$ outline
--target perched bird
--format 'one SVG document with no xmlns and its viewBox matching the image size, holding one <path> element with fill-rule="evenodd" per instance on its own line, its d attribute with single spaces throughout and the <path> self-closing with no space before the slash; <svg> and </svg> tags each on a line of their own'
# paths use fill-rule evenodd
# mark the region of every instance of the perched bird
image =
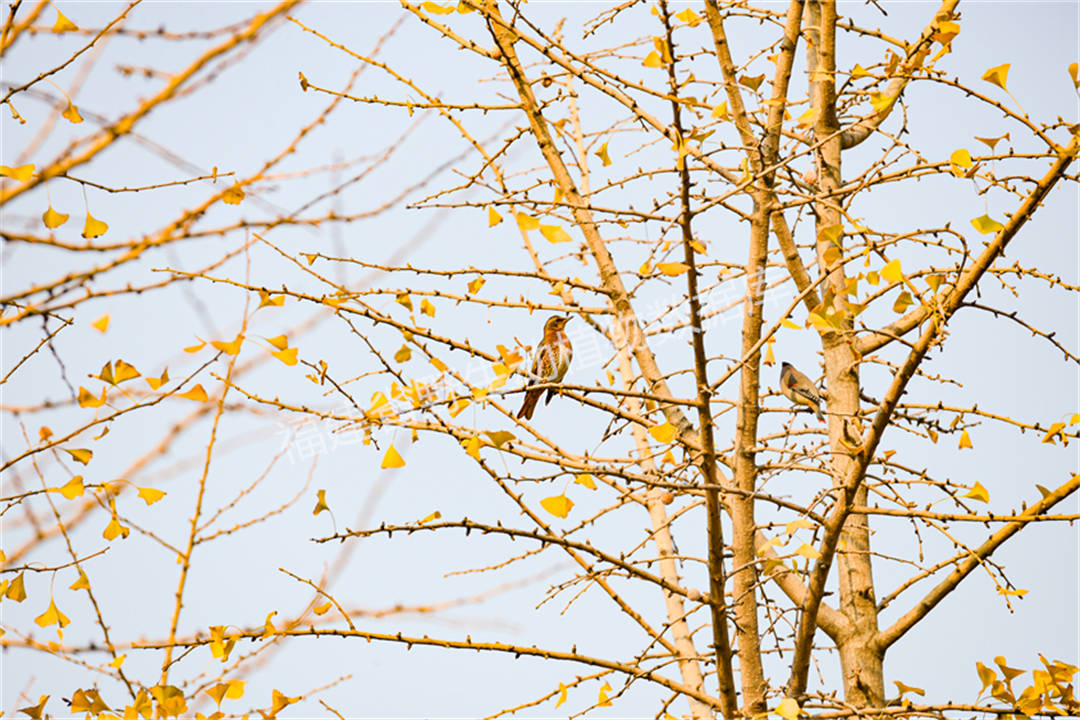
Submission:
<svg viewBox="0 0 1080 720">
<path fill-rule="evenodd" d="M 794 403 L 800 405 L 808 405 L 813 409 L 819 421 L 825 421 L 820 407 L 821 397 L 816 387 L 807 376 L 796 369 L 788 362 L 783 362 L 781 374 L 781 388 L 784 395 Z"/>
<path fill-rule="evenodd" d="M 569 367 L 572 357 L 572 346 L 564 330 L 570 316 L 551 316 L 545 324 L 543 337 L 537 347 L 532 366 L 531 373 L 534 379 L 547 383 L 558 383 L 563 379 Z M 530 420 L 540 396 L 544 392 L 544 388 L 531 388 L 526 391 L 522 406 L 516 417 Z M 555 388 L 548 388 L 545 404 L 554 396 Z"/>
</svg>

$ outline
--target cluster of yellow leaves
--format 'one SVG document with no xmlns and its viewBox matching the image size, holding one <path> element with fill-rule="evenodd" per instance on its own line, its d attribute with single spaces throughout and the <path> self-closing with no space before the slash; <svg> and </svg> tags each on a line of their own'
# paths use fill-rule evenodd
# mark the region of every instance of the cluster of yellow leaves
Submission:
<svg viewBox="0 0 1080 720">
<path fill-rule="evenodd" d="M 572 241 L 572 237 L 560 225 L 543 224 L 537 219 L 525 213 L 516 213 L 515 218 L 519 229 L 524 232 L 539 230 L 545 239 L 554 244 Z M 501 217 L 489 208 L 489 226 L 501 222 Z"/>
<path fill-rule="evenodd" d="M 1061 715 L 1077 715 L 1080 711 L 1080 702 L 1076 698 L 1072 680 L 1080 668 L 1061 661 L 1050 661 L 1040 654 L 1045 670 L 1037 668 L 1032 670 L 1032 684 L 1015 694 L 1012 685 L 1013 680 L 1025 674 L 1025 670 L 1009 667 L 1004 656 L 995 656 L 994 661 L 1002 673 L 1002 679 L 998 679 L 997 672 L 978 661 L 976 667 L 981 684 L 980 695 L 989 687 L 992 697 L 1028 717 L 1043 713 Z"/>
<path fill-rule="evenodd" d="M 800 530 L 812 530 L 816 527 L 814 523 L 805 517 L 801 517 L 788 523 L 783 532 L 766 540 L 756 551 L 759 557 L 766 557 L 771 549 L 785 546 L 790 541 L 795 539 L 796 533 Z M 807 563 L 821 557 L 820 553 L 814 546 L 802 541 L 795 550 L 789 552 L 784 556 L 791 559 L 792 568 L 798 570 L 798 564 L 794 556 L 803 557 Z M 765 563 L 768 570 L 783 566 L 779 560 L 768 558 Z"/>
<path fill-rule="evenodd" d="M 1067 424 L 1064 422 L 1055 422 L 1051 424 L 1041 442 L 1051 444 L 1056 444 L 1056 438 L 1060 438 L 1065 447 L 1068 443 L 1068 439 L 1064 432 L 1067 425 L 1070 427 L 1080 423 L 1080 413 L 1073 413 L 1070 418 Z"/>
<path fill-rule="evenodd" d="M 18 182 L 24 182 L 28 180 L 33 176 L 36 166 L 33 164 L 26 164 L 21 166 L 15 167 L 0 165 L 0 176 L 8 177 Z"/>
<path fill-rule="evenodd" d="M 551 514 L 564 519 L 567 517 L 574 505 L 573 501 L 566 495 L 566 489 L 561 494 L 547 497 L 540 501 L 541 507 Z M 574 476 L 573 484 L 580 485 L 594 492 L 597 488 L 595 480 L 591 474 L 587 473 L 581 473 Z"/>
<path fill-rule="evenodd" d="M 298 364 L 297 347 L 289 347 L 287 338 L 285 334 L 265 339 L 275 350 L 271 351 L 271 355 L 288 366 L 294 366 Z"/>
<path fill-rule="evenodd" d="M 460 14 L 466 14 L 474 11 L 476 9 L 462 0 L 456 6 L 442 6 L 429 0 L 425 0 L 421 5 L 422 9 L 427 12 L 438 15 L 448 15 L 456 12 Z"/>
</svg>

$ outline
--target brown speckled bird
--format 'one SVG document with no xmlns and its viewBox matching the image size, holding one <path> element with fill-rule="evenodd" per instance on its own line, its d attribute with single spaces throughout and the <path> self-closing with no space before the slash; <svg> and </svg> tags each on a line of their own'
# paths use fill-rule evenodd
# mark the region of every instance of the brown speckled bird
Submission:
<svg viewBox="0 0 1080 720">
<path fill-rule="evenodd" d="M 807 376 L 796 369 L 788 362 L 782 362 L 781 388 L 784 395 L 794 403 L 800 405 L 808 405 L 813 409 L 819 421 L 825 421 L 820 407 L 821 397 L 816 387 Z"/>
<path fill-rule="evenodd" d="M 532 366 L 531 374 L 535 380 L 546 383 L 560 383 L 569 368 L 572 357 L 572 349 L 571 344 L 564 330 L 566 324 L 570 318 L 566 316 L 551 316 L 545 324 L 543 337 L 537 347 Z M 526 391 L 522 406 L 516 417 L 530 420 L 544 388 L 534 388 Z M 555 393 L 555 388 L 547 388 L 546 405 Z"/>
</svg>

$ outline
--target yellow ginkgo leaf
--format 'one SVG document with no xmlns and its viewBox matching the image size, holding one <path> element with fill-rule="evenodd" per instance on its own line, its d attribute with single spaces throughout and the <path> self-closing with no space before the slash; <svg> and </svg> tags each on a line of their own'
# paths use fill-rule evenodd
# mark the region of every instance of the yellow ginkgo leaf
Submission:
<svg viewBox="0 0 1080 720">
<path fill-rule="evenodd" d="M 120 654 L 109 663 L 109 666 L 115 669 L 120 669 L 126 659 L 126 654 Z"/>
<path fill-rule="evenodd" d="M 750 76 L 744 75 L 738 78 L 738 83 L 754 91 L 758 89 L 765 79 L 765 75 L 763 74 L 756 76 Z"/>
<path fill-rule="evenodd" d="M 88 449 L 65 449 L 65 451 L 71 455 L 72 459 L 86 466 L 93 457 L 93 452 Z"/>
<path fill-rule="evenodd" d="M 1022 597 L 1030 591 L 1026 589 L 998 587 L 996 592 L 1000 595 Z M 1019 674 L 1023 674 L 1024 671 L 1013 671 Z"/>
<path fill-rule="evenodd" d="M 30 179 L 34 173 L 35 169 L 35 164 L 27 164 L 16 167 L 11 167 L 0 164 L 0 175 L 5 176 L 20 182 L 24 182 Z"/>
<path fill-rule="evenodd" d="M 1046 433 L 1041 442 L 1053 444 L 1057 434 L 1066 427 L 1066 423 L 1062 422 L 1057 422 L 1052 424 Z"/>
<path fill-rule="evenodd" d="M 612 164 L 608 152 L 608 142 L 606 142 L 593 154 L 601 160 L 603 168 Z"/>
<path fill-rule="evenodd" d="M 162 499 L 166 494 L 166 492 L 161 490 L 149 487 L 142 487 L 137 489 L 137 496 L 144 501 L 147 505 L 151 505 Z"/>
<path fill-rule="evenodd" d="M 260 639 L 264 639 L 273 636 L 277 631 L 272 621 L 272 617 L 277 614 L 277 611 L 272 611 L 267 614 L 264 623 L 264 628 L 263 632 L 260 636 Z"/>
<path fill-rule="evenodd" d="M 77 107 L 69 101 L 66 107 L 61 113 L 63 117 L 73 124 L 77 124 L 83 122 L 83 119 L 79 113 Z"/>
<path fill-rule="evenodd" d="M 482 287 L 486 282 L 483 277 L 478 277 L 468 283 L 467 288 L 470 294 L 476 294 Z"/>
<path fill-rule="evenodd" d="M 119 521 L 116 515 L 113 515 L 103 534 L 104 539 L 111 541 L 118 537 L 127 538 L 130 533 L 130 528 L 122 525 Z"/>
<path fill-rule="evenodd" d="M 62 225 L 69 219 L 69 215 L 57 212 L 49 205 L 47 210 L 43 213 L 42 217 L 44 225 L 49 229 L 53 229 Z"/>
<path fill-rule="evenodd" d="M 954 151 L 949 157 L 952 173 L 958 177 L 963 177 L 965 174 L 964 169 L 973 167 L 973 162 L 970 153 L 967 149 L 961 148 Z"/>
<path fill-rule="evenodd" d="M 108 229 L 108 225 L 104 222 L 95 218 L 88 212 L 82 233 L 82 237 L 86 239 L 90 239 L 98 237 L 104 234 Z"/>
<path fill-rule="evenodd" d="M 463 411 L 471 402 L 471 400 L 467 398 L 458 398 L 449 405 L 448 410 L 451 417 L 455 417 Z"/>
<path fill-rule="evenodd" d="M 669 263 L 658 263 L 655 267 L 665 275 L 673 277 L 678 276 L 686 272 L 690 269 L 690 266 L 684 263 L 678 262 L 673 262 Z"/>
<path fill-rule="evenodd" d="M 269 291 L 263 290 L 259 290 L 260 303 L 257 309 L 272 306 L 277 306 L 279 307 L 284 305 L 285 297 L 283 294 L 276 297 L 272 297 Z"/>
<path fill-rule="evenodd" d="M 392 444 L 388 448 L 385 454 L 380 467 L 383 469 L 391 469 L 403 467 L 405 466 L 405 462 L 402 457 Z"/>
<path fill-rule="evenodd" d="M 801 517 L 786 524 L 784 533 L 790 536 L 800 529 L 810 530 L 815 527 L 814 523 L 807 518 Z"/>
<path fill-rule="evenodd" d="M 791 698 L 786 698 L 772 711 L 786 720 L 795 720 L 802 711 L 795 699 Z"/>
<path fill-rule="evenodd" d="M 515 217 L 518 227 L 523 231 L 531 231 L 540 228 L 540 221 L 524 213 L 516 213 Z"/>
<path fill-rule="evenodd" d="M 910 686 L 900 681 L 893 681 L 895 685 L 896 685 L 901 696 L 907 693 L 912 693 L 921 696 L 925 696 L 925 691 L 921 688 Z"/>
<path fill-rule="evenodd" d="M 326 501 L 325 494 L 326 492 L 324 488 L 317 491 L 317 502 L 312 515 L 317 515 L 324 511 L 329 511 L 330 509 Z"/>
<path fill-rule="evenodd" d="M 68 32 L 73 32 L 78 30 L 78 26 L 76 25 L 57 9 L 57 18 L 53 25 L 52 32 L 58 34 Z"/>
<path fill-rule="evenodd" d="M 878 114 L 889 109 L 893 103 L 895 99 L 894 97 L 881 92 L 876 92 L 871 95 L 871 105 Z"/>
<path fill-rule="evenodd" d="M 852 70 L 850 75 L 852 79 L 857 79 L 868 76 L 870 74 L 860 64 L 856 64 Z"/>
<path fill-rule="evenodd" d="M 277 349 L 282 350 L 288 348 L 288 340 L 286 335 L 282 334 L 282 335 L 266 338 L 267 342 Z"/>
<path fill-rule="evenodd" d="M 612 704 L 607 694 L 607 693 L 613 691 L 609 683 L 605 682 L 599 691 L 597 703 L 597 706 L 602 707 L 610 707 Z"/>
<path fill-rule="evenodd" d="M 212 347 L 231 356 L 236 356 L 240 351 L 244 338 L 243 334 L 237 334 L 233 341 L 228 342 L 222 341 L 211 341 L 210 343 Z"/>
<path fill-rule="evenodd" d="M 443 15 L 455 13 L 455 7 L 447 7 L 441 6 L 429 0 L 425 0 L 421 5 L 422 9 L 433 14 Z"/>
<path fill-rule="evenodd" d="M 399 350 L 395 353 L 393 357 L 396 362 L 401 363 L 407 362 L 411 357 L 412 351 L 407 345 L 403 344 Z"/>
<path fill-rule="evenodd" d="M 294 366 L 298 364 L 298 348 L 293 347 L 282 350 L 271 352 L 271 355 L 288 366 Z"/>
<path fill-rule="evenodd" d="M 659 53 L 656 50 L 652 50 L 645 58 L 642 62 L 642 66 L 650 68 L 660 68 L 663 64 Z"/>
<path fill-rule="evenodd" d="M 584 486 L 591 490 L 596 490 L 597 488 L 594 479 L 591 474 L 585 473 L 577 474 L 574 480 L 575 484 L 579 484 Z"/>
<path fill-rule="evenodd" d="M 489 205 L 487 211 L 488 209 L 488 221 L 489 227 L 493 227 L 502 222 L 503 218 L 493 207 Z"/>
<path fill-rule="evenodd" d="M 959 441 L 958 448 L 961 449 L 969 448 L 973 448 L 973 445 L 971 439 L 967 430 L 963 430 Z"/>
<path fill-rule="evenodd" d="M 549 242 L 554 243 L 570 242 L 572 238 L 562 227 L 555 225 L 540 225 L 540 232 Z"/>
<path fill-rule="evenodd" d="M 178 717 L 187 712 L 187 706 L 184 694 L 179 688 L 171 685 L 160 685 L 150 688 L 150 694 L 157 700 L 158 706 L 158 710 L 166 717 Z"/>
<path fill-rule="evenodd" d="M 701 17 L 694 10 L 687 8 L 675 15 L 677 19 L 687 23 L 692 27 L 696 27 L 701 21 Z"/>
<path fill-rule="evenodd" d="M 500 449 L 507 443 L 513 440 L 516 440 L 516 436 L 512 433 L 508 431 L 486 431 L 484 432 L 495 446 Z"/>
<path fill-rule="evenodd" d="M 784 318 L 781 323 L 781 326 L 786 328 L 798 330 L 803 329 L 802 327 L 798 325 L 788 318 Z"/>
<path fill-rule="evenodd" d="M 77 402 L 80 407 L 87 408 L 95 408 L 103 406 L 106 401 L 106 388 L 102 388 L 102 390 L 100 398 L 95 396 L 88 390 L 84 387 L 80 385 L 77 397 Z"/>
<path fill-rule="evenodd" d="M 245 196 L 242 186 L 238 183 L 235 184 L 223 192 L 222 199 L 226 204 L 237 205 L 241 203 Z"/>
<path fill-rule="evenodd" d="M 86 574 L 80 567 L 79 572 L 79 578 L 68 586 L 69 589 L 76 590 L 90 590 L 90 578 L 87 578 Z M 121 667 L 118 664 L 117 667 Z"/>
<path fill-rule="evenodd" d="M 1001 65 L 990 68 L 982 75 L 981 79 L 991 83 L 1007 91 L 1006 82 L 1011 63 L 1006 63 Z"/>
<path fill-rule="evenodd" d="M 4 597 L 15 602 L 21 602 L 25 600 L 26 596 L 24 578 L 24 572 L 20 572 L 8 586 L 4 593 Z"/>
<path fill-rule="evenodd" d="M 75 476 L 61 487 L 54 490 L 60 493 L 66 500 L 72 500 L 82 496 L 85 490 L 82 476 Z"/>
<path fill-rule="evenodd" d="M 821 555 L 819 551 L 811 545 L 804 543 L 795 552 L 795 554 L 804 557 L 808 560 L 815 560 L 821 557 Z"/>
<path fill-rule="evenodd" d="M 974 228 L 981 234 L 988 234 L 995 233 L 1003 229 L 1004 225 L 985 214 L 971 220 L 971 222 Z"/>
<path fill-rule="evenodd" d="M 435 306 L 426 298 L 421 301 L 420 307 L 421 313 L 429 316 L 430 317 L 434 318 L 436 313 Z"/>
<path fill-rule="evenodd" d="M 104 314 L 91 323 L 92 327 L 102 333 L 107 331 L 110 321 L 110 314 Z"/>
<path fill-rule="evenodd" d="M 893 307 L 893 311 L 897 313 L 902 313 L 914 302 L 911 293 L 905 290 L 906 291 L 901 292 L 895 301 Z"/>
<path fill-rule="evenodd" d="M 980 482 L 976 481 L 976 482 L 970 491 L 961 496 L 963 497 L 970 498 L 985 503 L 989 503 L 989 496 L 988 492 L 984 486 L 982 486 Z M 968 446 L 970 448 L 970 442 Z"/>
<path fill-rule="evenodd" d="M 770 340 L 767 344 L 765 356 L 762 361 L 763 365 L 771 366 L 775 364 L 775 357 L 773 347 L 773 342 L 774 338 L 770 338 Z"/>
<path fill-rule="evenodd" d="M 891 283 L 897 283 L 903 280 L 902 268 L 899 259 L 893 259 L 885 265 L 880 274 L 882 278 Z"/>
<path fill-rule="evenodd" d="M 117 359 L 113 364 L 113 384 L 118 384 L 125 381 L 137 378 L 141 375 L 134 366 L 126 362 L 121 359 Z"/>
<path fill-rule="evenodd" d="M 807 129 L 813 127 L 816 122 L 818 114 L 817 108 L 810 108 L 800 115 L 796 122 L 796 127 Z"/>
<path fill-rule="evenodd" d="M 199 402 L 205 402 L 208 400 L 208 396 L 201 384 L 197 384 L 187 392 L 177 394 L 177 397 L 179 397 Z"/>
<path fill-rule="evenodd" d="M 479 450 L 482 445 L 480 438 L 476 435 L 475 435 L 462 443 L 465 448 L 466 454 L 479 462 L 482 459 L 479 453 Z"/>
<path fill-rule="evenodd" d="M 78 579 L 68 587 L 72 590 L 89 589 L 90 587 L 88 578 L 83 570 L 79 569 Z"/>
<path fill-rule="evenodd" d="M 275 716 L 283 709 L 290 704 L 298 702 L 301 698 L 297 697 L 290 697 L 286 696 L 275 688 L 272 692 L 272 704 L 271 717 Z M 430 5 L 433 3 L 425 2 L 424 5 Z"/>
<path fill-rule="evenodd" d="M 411 312 L 414 308 L 412 303 L 411 296 L 407 293 L 398 293 L 395 297 L 395 302 L 401 305 L 407 309 Z"/>
<path fill-rule="evenodd" d="M 567 517 L 574 504 L 565 494 L 562 494 L 541 499 L 540 503 L 543 508 L 551 514 L 561 518 Z"/>
<path fill-rule="evenodd" d="M 1003 135 L 995 138 L 980 137 L 976 136 L 975 139 L 983 143 L 989 147 L 992 152 L 1001 140 L 1009 140 L 1010 138 L 1009 132 Z"/>
<path fill-rule="evenodd" d="M 675 435 L 676 429 L 671 423 L 666 421 L 662 424 L 653 426 L 649 428 L 649 434 L 657 441 L 665 444 L 671 442 Z"/>
<path fill-rule="evenodd" d="M 431 513 L 423 518 L 417 523 L 422 525 L 442 518 L 442 515 L 440 511 L 436 510 Z"/>
<path fill-rule="evenodd" d="M 145 379 L 151 389 L 157 390 L 170 380 L 169 379 L 167 368 L 165 368 L 160 377 L 155 378 L 153 377 L 146 377 Z"/>
<path fill-rule="evenodd" d="M 559 698 L 555 706 L 557 708 L 566 702 L 568 693 L 566 686 L 560 682 L 559 685 Z"/>
<path fill-rule="evenodd" d="M 54 599 L 50 598 L 50 604 L 46 611 L 41 615 L 35 618 L 35 623 L 43 628 L 55 624 L 62 628 L 69 624 L 69 620 L 56 606 Z"/>
<path fill-rule="evenodd" d="M 220 707 L 222 701 L 228 689 L 228 683 L 220 682 L 211 687 L 204 690 L 204 692 L 214 700 L 218 707 Z"/>
</svg>

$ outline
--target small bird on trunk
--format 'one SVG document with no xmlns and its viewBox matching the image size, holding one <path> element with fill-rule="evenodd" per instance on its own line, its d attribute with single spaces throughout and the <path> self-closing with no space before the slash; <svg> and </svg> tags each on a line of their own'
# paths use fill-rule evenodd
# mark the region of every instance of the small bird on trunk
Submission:
<svg viewBox="0 0 1080 720">
<path fill-rule="evenodd" d="M 569 368 L 572 357 L 572 346 L 564 330 L 570 316 L 551 316 L 545 324 L 543 337 L 537 347 L 532 366 L 531 374 L 535 380 L 546 383 L 560 383 Z M 531 388 L 526 391 L 522 406 L 516 417 L 530 420 L 544 388 Z M 549 403 L 555 392 L 555 388 L 548 388 L 545 404 Z"/>
<path fill-rule="evenodd" d="M 784 395 L 797 405 L 806 405 L 811 407 L 820 421 L 824 422 L 824 417 L 821 410 L 821 396 L 816 387 L 807 376 L 796 369 L 788 362 L 783 362 L 781 374 L 781 388 Z"/>
</svg>

